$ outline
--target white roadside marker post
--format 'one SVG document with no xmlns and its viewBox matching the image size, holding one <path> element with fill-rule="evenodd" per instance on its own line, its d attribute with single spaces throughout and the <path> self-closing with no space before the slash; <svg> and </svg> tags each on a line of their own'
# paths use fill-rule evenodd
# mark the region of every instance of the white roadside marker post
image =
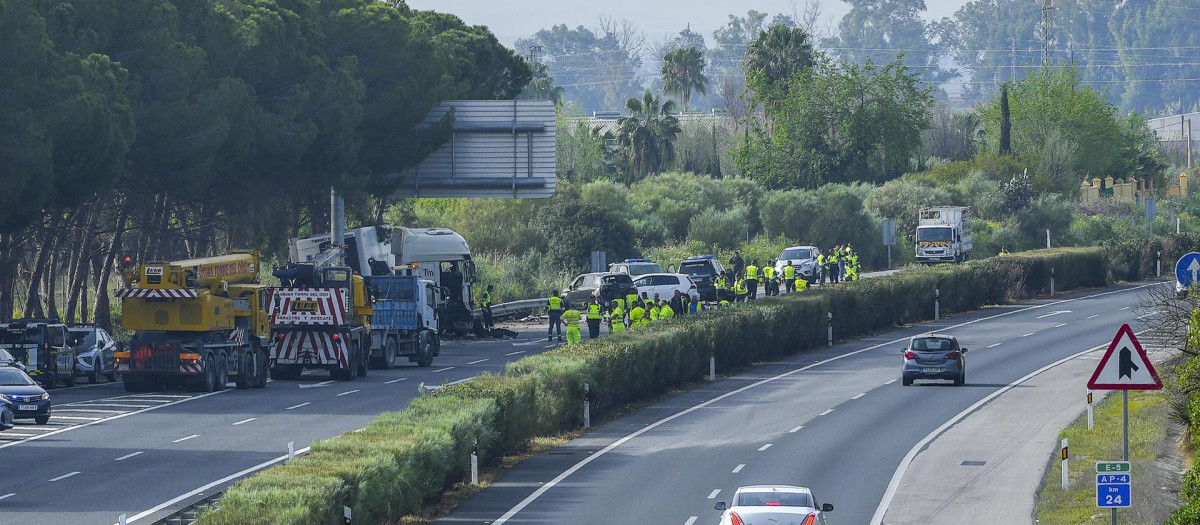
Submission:
<svg viewBox="0 0 1200 525">
<path fill-rule="evenodd" d="M 1086 395 L 1087 405 L 1087 426 L 1088 430 L 1093 430 L 1093 394 L 1089 388 Z"/>
<path fill-rule="evenodd" d="M 1062 458 L 1061 467 L 1061 478 L 1062 490 L 1066 491 L 1068 487 L 1068 439 L 1064 438 L 1061 443 Z"/>
<path fill-rule="evenodd" d="M 584 383 L 584 390 L 585 396 L 583 410 L 584 425 L 585 430 L 590 428 L 590 388 L 588 383 Z"/>
<path fill-rule="evenodd" d="M 711 355 L 709 365 L 709 381 L 716 381 L 715 372 L 715 355 Z"/>
<path fill-rule="evenodd" d="M 479 486 L 478 455 L 478 441 L 475 437 L 473 444 L 473 449 L 470 458 L 470 466 L 471 484 L 474 486 Z"/>
<path fill-rule="evenodd" d="M 288 453 L 288 457 L 287 461 L 289 462 L 293 460 L 295 456 L 294 441 L 289 441 L 287 445 Z"/>
</svg>

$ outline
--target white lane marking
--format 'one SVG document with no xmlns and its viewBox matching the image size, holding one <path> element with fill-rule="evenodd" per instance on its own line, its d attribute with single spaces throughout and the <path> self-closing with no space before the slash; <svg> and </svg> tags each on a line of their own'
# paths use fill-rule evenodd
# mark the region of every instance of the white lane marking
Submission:
<svg viewBox="0 0 1200 525">
<path fill-rule="evenodd" d="M 684 525 L 694 525 L 698 519 L 698 516 L 692 516 L 687 520 L 685 521 Z"/>
<path fill-rule="evenodd" d="M 432 371 L 432 373 L 438 373 L 450 370 L 456 368 L 452 366 L 450 367 L 448 367 Z"/>
<path fill-rule="evenodd" d="M 531 341 L 516 343 L 518 342 L 510 343 L 514 346 L 527 346 L 536 344 L 544 342 L 545 341 L 537 340 L 531 340 Z"/>
<path fill-rule="evenodd" d="M 861 398 L 865 396 L 866 395 L 865 391 L 864 393 L 860 393 L 852 397 L 851 400 L 856 400 Z"/>
<path fill-rule="evenodd" d="M 143 451 L 138 451 L 116 458 L 115 457 L 115 461 L 122 461 L 139 455 L 143 454 Z"/>
<path fill-rule="evenodd" d="M 1031 332 L 1023 335 L 1020 337 L 1026 337 L 1031 336 L 1036 334 L 1036 332 Z"/>
<path fill-rule="evenodd" d="M 1054 367 L 1099 349 L 1106 347 L 1109 343 L 1104 343 L 1061 359 L 1036 370 L 1014 381 L 979 400 L 954 416 L 928 434 L 911 448 L 898 466 L 891 479 L 883 497 L 872 518 L 869 525 L 881 525 L 884 515 L 894 496 L 907 469 L 919 451 L 923 450 L 927 445 L 950 428 L 982 406 L 1024 382 Z"/>
<path fill-rule="evenodd" d="M 721 489 L 717 488 L 719 489 L 714 489 L 707 497 L 706 499 L 715 499 L 717 496 L 721 491 Z"/>
<path fill-rule="evenodd" d="M 805 425 L 799 425 L 789 430 L 788 433 L 795 433 L 802 429 Z"/>
<path fill-rule="evenodd" d="M 97 421 L 102 419 L 102 418 L 95 417 L 71 416 L 64 416 L 55 414 L 53 417 L 56 419 L 77 420 L 90 421 Z"/>
<path fill-rule="evenodd" d="M 824 416 L 829 414 L 833 412 L 836 409 L 831 408 L 817 415 L 820 416 Z"/>
<path fill-rule="evenodd" d="M 408 379 L 408 377 L 404 377 L 396 379 L 387 381 L 386 380 L 385 384 L 392 384 L 398 382 L 403 381 Z"/>
<path fill-rule="evenodd" d="M 135 398 L 188 398 L 193 396 L 178 394 L 132 394 L 134 395 L 124 396 L 122 397 Z"/>
<path fill-rule="evenodd" d="M 542 485 L 532 493 L 507 511 L 490 525 L 502 525 L 554 487 L 588 464 L 635 438 L 665 424 L 729 398 L 760 386 L 780 380 L 821 365 L 910 340 L 908 336 L 877 344 L 819 361 L 772 377 L 766 378 L 726 393 L 670 415 L 620 438 L 597 452 L 588 456 Z M 955 329 L 985 321 L 1070 302 L 1139 290 L 1145 288 L 1164 285 L 1169 283 L 1158 282 L 1140 286 L 1104 292 L 1020 308 L 942 328 L 946 331 Z"/>
<path fill-rule="evenodd" d="M 198 434 L 194 434 L 172 441 L 172 443 L 177 443 L 185 441 L 199 437 L 199 435 Z"/>
<path fill-rule="evenodd" d="M 40 437 L 36 434 L 31 434 L 9 433 L 7 432 L 3 434 L 0 434 L 0 438 L 11 438 L 9 437 L 25 438 Z M 47 434 L 41 434 L 44 435 L 49 435 Z"/>
<path fill-rule="evenodd" d="M 560 345 L 552 345 L 554 344 L 550 345 L 543 346 L 544 349 L 548 349 L 556 347 Z"/>
<path fill-rule="evenodd" d="M 474 378 L 475 377 L 469 377 L 461 379 L 447 383 L 446 384 L 447 386 L 452 385 L 456 385 L 470 380 Z"/>
<path fill-rule="evenodd" d="M 892 379 L 884 383 L 884 385 L 889 385 L 896 382 L 898 380 L 896 379 Z"/>
<path fill-rule="evenodd" d="M 118 410 L 96 409 L 74 408 L 60 408 L 56 407 L 52 409 L 54 413 L 63 412 L 79 412 L 119 414 L 127 414 L 128 412 Z M 153 407 L 147 407 L 146 409 L 158 408 L 165 405 L 160 405 Z"/>
<path fill-rule="evenodd" d="M 1061 311 L 1056 311 L 1036 317 L 1037 319 L 1041 319 L 1067 313 L 1074 313 L 1069 310 L 1059 310 Z"/>
<path fill-rule="evenodd" d="M 1068 323 L 1061 323 L 1054 326 L 1054 328 L 1056 328 L 1063 327 L 1068 325 Z"/>
<path fill-rule="evenodd" d="M 1093 315 L 1088 316 L 1084 319 L 1090 319 L 1095 318 L 1099 316 L 1099 314 L 1095 314 Z"/>
<path fill-rule="evenodd" d="M 484 362 L 489 360 L 486 357 L 485 359 L 481 359 L 467 363 L 467 365 L 472 365 Z"/>
<path fill-rule="evenodd" d="M 73 403 L 69 404 L 60 405 L 60 407 L 85 408 L 95 407 L 124 408 L 145 408 L 157 405 L 137 404 L 113 403 Z M 63 408 L 56 408 L 56 410 L 60 410 Z"/>
<path fill-rule="evenodd" d="M 132 523 L 147 517 L 163 509 L 220 485 L 254 472 L 284 461 L 288 460 L 288 454 L 283 455 L 248 468 L 212 482 L 134 515 L 127 519 L 125 523 Z M 298 456 L 309 453 L 310 447 L 305 447 L 295 451 L 295 455 Z"/>
<path fill-rule="evenodd" d="M 330 380 L 312 384 L 301 384 L 297 386 L 302 389 L 315 388 L 327 386 L 333 383 L 335 381 Z"/>
<path fill-rule="evenodd" d="M 14 493 L 6 493 L 8 494 L 0 495 L 0 500 L 3 500 L 11 497 L 17 495 Z"/>
<path fill-rule="evenodd" d="M 512 352 L 504 354 L 506 356 L 511 356 L 521 354 L 526 352 L 524 351 L 516 351 Z"/>
<path fill-rule="evenodd" d="M 55 482 L 77 475 L 81 473 L 78 471 L 74 471 L 67 474 L 53 478 L 48 480 L 50 482 Z"/>
<path fill-rule="evenodd" d="M 1149 317 L 1156 315 L 1157 315 L 1157 312 L 1151 312 L 1137 317 L 1134 318 L 1139 320 L 1144 318 Z"/>
<path fill-rule="evenodd" d="M 760 447 L 757 451 L 760 452 L 764 451 L 770 448 L 770 447 L 774 445 L 771 443 L 767 443 Z"/>
<path fill-rule="evenodd" d="M 355 390 L 346 391 L 338 394 L 334 397 L 339 397 L 355 393 L 360 391 L 359 389 L 353 389 Z"/>
<path fill-rule="evenodd" d="M 233 423 L 232 426 L 236 426 L 251 422 L 258 419 L 253 417 L 249 418 Z"/>
<path fill-rule="evenodd" d="M 987 346 L 986 348 L 993 348 L 1002 344 L 998 342 Z"/>
<path fill-rule="evenodd" d="M 311 402 L 306 402 L 288 407 L 284 410 L 292 410 L 294 409 L 303 407 L 311 404 Z"/>
<path fill-rule="evenodd" d="M 746 465 L 744 464 L 739 464 L 730 472 L 735 474 L 738 473 L 744 469 Z"/>
<path fill-rule="evenodd" d="M 1131 306 L 1127 306 L 1119 309 L 1120 310 L 1128 310 L 1132 307 Z"/>
</svg>

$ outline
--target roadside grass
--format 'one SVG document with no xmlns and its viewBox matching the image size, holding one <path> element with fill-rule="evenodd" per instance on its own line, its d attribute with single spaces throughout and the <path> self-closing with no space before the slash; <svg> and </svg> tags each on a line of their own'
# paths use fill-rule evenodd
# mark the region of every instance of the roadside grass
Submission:
<svg viewBox="0 0 1200 525">
<path fill-rule="evenodd" d="M 1036 516 L 1038 525 L 1076 525 L 1093 522 L 1108 523 L 1110 511 L 1096 507 L 1095 462 L 1106 460 L 1120 460 L 1122 456 L 1122 405 L 1120 392 L 1113 392 L 1098 403 L 1094 411 L 1094 428 L 1089 432 L 1085 413 L 1060 433 L 1060 439 L 1067 438 L 1069 448 L 1068 491 L 1061 490 L 1061 457 L 1056 449 L 1052 454 L 1037 495 Z M 1172 495 L 1163 493 L 1154 473 L 1154 465 L 1168 436 L 1170 405 L 1167 392 L 1160 391 L 1131 391 L 1129 397 L 1129 440 L 1133 479 L 1132 508 L 1118 510 L 1118 523 L 1134 525 L 1160 525 L 1169 511 Z M 1154 512 L 1164 505 L 1168 505 L 1166 512 Z"/>
</svg>

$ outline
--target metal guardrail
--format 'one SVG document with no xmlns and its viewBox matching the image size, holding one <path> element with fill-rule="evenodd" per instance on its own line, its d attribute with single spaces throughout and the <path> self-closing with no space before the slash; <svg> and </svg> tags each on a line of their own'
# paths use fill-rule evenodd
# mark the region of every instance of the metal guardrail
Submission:
<svg viewBox="0 0 1200 525">
<path fill-rule="evenodd" d="M 532 299 L 516 301 L 494 305 L 492 307 L 492 313 L 495 318 L 503 317 L 522 312 L 527 312 L 547 307 L 547 298 L 540 298 L 538 299 Z M 472 313 L 475 319 L 482 319 L 482 314 L 481 310 L 474 310 Z"/>
</svg>

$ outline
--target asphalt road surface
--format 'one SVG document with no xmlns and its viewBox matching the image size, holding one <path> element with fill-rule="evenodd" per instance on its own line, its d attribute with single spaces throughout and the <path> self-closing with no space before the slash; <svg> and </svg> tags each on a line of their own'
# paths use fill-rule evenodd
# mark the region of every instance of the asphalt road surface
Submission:
<svg viewBox="0 0 1200 525">
<path fill-rule="evenodd" d="M 610 422 L 561 447 L 523 462 L 437 524 L 602 524 L 624 521 L 662 525 L 716 524 L 720 517 L 713 503 L 727 500 L 737 486 L 752 484 L 797 484 L 811 487 L 820 502 L 835 504 L 828 523 L 842 525 L 881 524 L 885 503 L 904 481 L 903 469 L 930 436 L 1030 373 L 1110 341 L 1121 323 L 1135 323 L 1136 303 L 1145 286 L 1121 286 L 989 309 L 805 353 L 706 385 Z M 931 383 L 900 386 L 900 350 L 909 336 L 936 330 L 954 334 L 967 349 L 967 386 Z M 1026 516 L 992 516 L 978 523 L 997 523 Z M 1080 392 L 1085 389 L 1086 377 L 1078 379 Z"/>
<path fill-rule="evenodd" d="M 543 338 L 544 326 L 507 326 L 520 331 L 517 340 L 446 341 L 431 368 L 407 364 L 392 370 L 371 370 L 368 376 L 350 381 L 329 381 L 327 372 L 309 371 L 297 381 L 272 381 L 265 389 L 229 390 L 204 395 L 175 391 L 127 394 L 118 382 L 50 390 L 54 406 L 50 425 L 40 426 L 22 419 L 14 429 L 0 433 L 0 523 L 25 525 L 77 523 L 112 524 L 122 512 L 144 524 L 171 511 L 173 505 L 162 505 L 183 496 L 196 497 L 197 488 L 210 495 L 233 481 L 231 476 L 285 458 L 289 441 L 301 452 L 313 442 L 362 427 L 382 412 L 401 409 L 419 393 L 419 385 L 431 386 L 463 380 L 483 372 L 501 372 L 507 362 L 557 346 Z"/>
</svg>

